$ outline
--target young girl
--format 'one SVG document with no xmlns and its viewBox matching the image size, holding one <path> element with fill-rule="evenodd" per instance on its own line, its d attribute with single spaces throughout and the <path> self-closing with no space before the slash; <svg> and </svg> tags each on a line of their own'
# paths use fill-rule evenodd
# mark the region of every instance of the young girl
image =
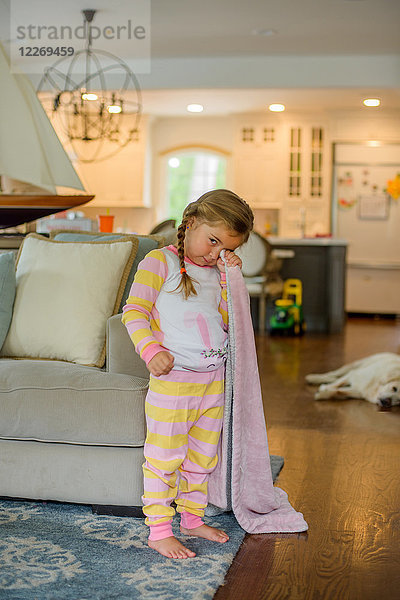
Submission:
<svg viewBox="0 0 400 600">
<path fill-rule="evenodd" d="M 145 448 L 143 509 L 150 532 L 148 545 L 169 558 L 186 558 L 196 556 L 173 536 L 171 523 L 176 510 L 170 505 L 174 500 L 181 515 L 180 532 L 224 543 L 230 538 L 222 531 L 205 525 L 202 519 L 207 502 L 207 484 L 209 475 L 217 465 L 217 447 L 222 426 L 224 402 L 224 369 L 226 354 L 228 317 L 227 313 L 225 265 L 219 255 L 224 249 L 227 266 L 241 266 L 241 260 L 233 251 L 247 240 L 253 227 L 253 214 L 248 204 L 231 191 L 221 189 L 208 192 L 186 207 L 178 233 L 178 243 L 149 253 L 139 265 L 122 318 L 138 353 L 145 361 L 150 374 L 150 382 L 146 402 L 147 435 Z"/>
</svg>

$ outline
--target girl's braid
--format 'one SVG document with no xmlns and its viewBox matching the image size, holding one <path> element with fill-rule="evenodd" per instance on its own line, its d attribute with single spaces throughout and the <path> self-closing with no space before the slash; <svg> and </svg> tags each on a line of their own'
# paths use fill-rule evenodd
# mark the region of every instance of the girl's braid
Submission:
<svg viewBox="0 0 400 600">
<path fill-rule="evenodd" d="M 186 300 L 190 295 L 197 295 L 197 292 L 193 284 L 193 281 L 186 271 L 185 263 L 184 258 L 184 246 L 187 224 L 189 219 L 187 215 L 183 218 L 182 222 L 178 228 L 177 238 L 178 242 L 177 245 L 178 255 L 181 272 L 181 280 L 176 290 L 182 289 L 183 296 Z"/>
<path fill-rule="evenodd" d="M 185 268 L 184 257 L 184 250 L 185 232 L 187 224 L 187 220 L 185 218 L 180 225 L 179 224 L 177 235 L 178 242 L 177 247 L 180 266 L 181 270 Z"/>
</svg>

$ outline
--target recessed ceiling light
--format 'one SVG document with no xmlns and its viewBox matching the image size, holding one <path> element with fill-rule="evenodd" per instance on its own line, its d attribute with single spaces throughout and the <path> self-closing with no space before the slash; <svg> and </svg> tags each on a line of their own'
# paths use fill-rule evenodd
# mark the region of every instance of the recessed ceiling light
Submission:
<svg viewBox="0 0 400 600">
<path fill-rule="evenodd" d="M 276 103 L 274 104 L 272 104 L 268 107 L 270 111 L 275 112 L 283 112 L 285 109 L 285 105 Z"/>
<path fill-rule="evenodd" d="M 251 31 L 252 35 L 256 35 L 260 36 L 267 37 L 273 36 L 277 34 L 277 31 L 273 29 L 254 29 Z"/>
<path fill-rule="evenodd" d="M 203 112 L 204 108 L 201 104 L 190 104 L 187 106 L 187 110 L 188 112 L 197 113 Z"/>
<path fill-rule="evenodd" d="M 363 100 L 363 104 L 366 106 L 371 107 L 376 107 L 380 105 L 380 100 L 376 98 L 368 98 Z"/>
<path fill-rule="evenodd" d="M 121 106 L 115 105 L 111 105 L 109 106 L 108 107 L 108 112 L 112 114 L 118 114 L 122 112 L 122 110 Z"/>
</svg>

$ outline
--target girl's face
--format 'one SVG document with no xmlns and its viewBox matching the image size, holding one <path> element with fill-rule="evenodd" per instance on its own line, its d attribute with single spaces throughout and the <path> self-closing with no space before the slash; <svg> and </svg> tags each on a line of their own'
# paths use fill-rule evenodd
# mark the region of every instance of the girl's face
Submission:
<svg viewBox="0 0 400 600">
<path fill-rule="evenodd" d="M 188 224 L 190 228 L 186 230 L 185 239 L 185 255 L 194 263 L 200 266 L 212 266 L 216 265 L 220 252 L 224 249 L 233 251 L 243 243 L 243 235 L 237 233 L 229 229 L 222 223 L 214 225 L 199 221 L 194 217 Z"/>
</svg>

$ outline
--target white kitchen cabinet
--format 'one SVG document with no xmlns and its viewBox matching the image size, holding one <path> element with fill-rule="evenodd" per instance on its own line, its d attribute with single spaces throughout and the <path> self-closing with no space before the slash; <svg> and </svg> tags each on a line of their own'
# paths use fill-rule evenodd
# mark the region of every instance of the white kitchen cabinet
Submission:
<svg viewBox="0 0 400 600">
<path fill-rule="evenodd" d="M 279 225 L 279 235 L 297 238 L 330 233 L 330 180 L 331 158 L 327 141 L 326 125 L 322 121 L 299 119 L 288 121 L 281 117 L 277 120 L 275 115 L 269 118 L 260 116 L 249 115 L 237 119 L 233 157 L 234 177 L 234 189 L 248 201 L 256 214 L 266 210 L 273 209 L 279 212 L 276 221 Z"/>
<path fill-rule="evenodd" d="M 147 142 L 147 125 L 146 118 L 142 117 L 139 126 L 137 136 L 115 155 L 103 161 L 84 164 L 80 164 L 77 169 L 86 189 L 95 195 L 95 199 L 90 203 L 90 207 L 101 207 L 105 208 L 122 207 L 126 208 L 147 206 L 146 197 L 145 180 Z"/>
<path fill-rule="evenodd" d="M 284 189 L 283 172 L 284 165 L 283 160 L 283 140 L 280 126 L 264 120 L 255 120 L 251 118 L 247 120 L 239 120 L 236 127 L 236 135 L 233 153 L 234 181 L 234 188 L 236 192 L 249 202 L 253 209 L 280 208 Z"/>
<path fill-rule="evenodd" d="M 285 136 L 287 143 L 287 152 L 285 197 L 282 206 L 280 235 L 298 238 L 306 236 L 324 235 L 330 233 L 330 184 L 331 158 L 328 145 L 326 128 L 323 122 L 296 120 L 285 124 Z"/>
<path fill-rule="evenodd" d="M 400 315 L 400 260 L 391 264 L 374 264 L 360 262 L 356 263 L 348 263 L 347 268 L 346 299 L 346 311 L 352 313 L 393 314 Z"/>
</svg>

